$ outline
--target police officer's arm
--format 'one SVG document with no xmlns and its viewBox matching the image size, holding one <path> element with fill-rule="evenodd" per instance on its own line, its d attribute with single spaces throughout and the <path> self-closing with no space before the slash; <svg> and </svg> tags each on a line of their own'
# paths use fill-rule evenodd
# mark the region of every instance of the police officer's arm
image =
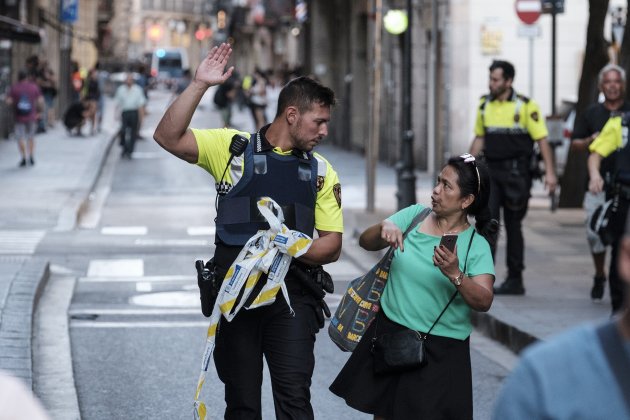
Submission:
<svg viewBox="0 0 630 420">
<path fill-rule="evenodd" d="M 475 121 L 474 134 L 475 136 L 471 144 L 470 148 L 469 153 L 476 157 L 480 155 L 484 148 L 485 132 L 485 128 L 483 119 L 482 114 L 481 107 L 478 107 Z"/>
<path fill-rule="evenodd" d="M 474 156 L 479 156 L 484 146 L 484 137 L 482 136 L 476 136 L 473 140 L 472 144 L 471 145 L 469 153 Z"/>
<path fill-rule="evenodd" d="M 545 184 L 549 192 L 551 193 L 555 191 L 557 184 L 557 179 L 555 174 L 554 161 L 552 151 L 546 138 L 541 138 L 538 142 L 543 159 L 545 167 Z"/>
<path fill-rule="evenodd" d="M 229 44 L 224 43 L 217 47 L 213 48 L 199 66 L 193 80 L 169 107 L 158 125 L 154 134 L 154 139 L 166 150 L 178 157 L 191 163 L 197 163 L 199 152 L 195 138 L 188 127 L 192 118 L 193 114 L 201 99 L 209 87 L 225 82 L 232 74 L 234 67 L 231 67 L 224 71 L 232 51 Z"/>
<path fill-rule="evenodd" d="M 332 232 L 317 230 L 318 234 L 318 238 L 315 238 L 309 249 L 299 260 L 309 265 L 321 265 L 337 261 L 341 253 L 342 239 L 342 234 L 338 232 Z"/>
<path fill-rule="evenodd" d="M 604 181 L 600 174 L 600 170 L 602 158 L 600 154 L 594 152 L 589 155 L 587 163 L 588 167 L 589 177 L 589 191 L 593 193 L 598 193 L 602 191 L 604 186 Z"/>
</svg>

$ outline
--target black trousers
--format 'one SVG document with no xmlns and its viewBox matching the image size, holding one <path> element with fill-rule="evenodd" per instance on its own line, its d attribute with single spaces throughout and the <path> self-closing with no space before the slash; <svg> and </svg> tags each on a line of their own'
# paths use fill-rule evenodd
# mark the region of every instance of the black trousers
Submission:
<svg viewBox="0 0 630 420">
<path fill-rule="evenodd" d="M 618 269 L 618 256 L 620 245 L 624 235 L 623 234 L 624 228 L 627 218 L 630 201 L 628 198 L 621 198 L 619 204 L 619 210 L 615 217 L 609 222 L 618 229 L 618 233 L 617 237 L 612 244 L 611 256 L 609 272 L 609 291 L 611 300 L 612 310 L 613 313 L 620 311 L 623 305 L 625 292 L 624 287 L 624 282 L 621 278 Z"/>
<path fill-rule="evenodd" d="M 261 389 L 263 377 L 263 355 L 269 368 L 273 394 L 276 419 L 313 419 L 313 412 L 310 400 L 310 384 L 315 362 L 314 357 L 315 335 L 319 329 L 315 310 L 317 303 L 310 294 L 290 294 L 291 305 L 295 314 L 291 314 L 282 293 L 280 291 L 272 305 L 249 310 L 241 310 L 231 322 L 221 320 L 217 336 L 214 358 L 219 378 L 225 385 L 225 394 L 226 406 L 225 419 L 232 420 L 261 419 Z"/>
<path fill-rule="evenodd" d="M 139 110 L 128 110 L 122 112 L 121 117 L 122 126 L 121 129 L 121 145 L 123 148 L 123 154 L 130 156 L 133 152 L 138 131 L 139 117 Z"/>
<path fill-rule="evenodd" d="M 506 161 L 488 162 L 491 179 L 491 191 L 489 205 L 492 217 L 501 222 L 501 209 L 503 214 L 503 220 L 506 232 L 506 263 L 508 270 L 508 277 L 519 278 L 525 267 L 524 262 L 524 239 L 522 231 L 522 221 L 527 214 L 531 185 L 531 177 L 526 160 L 504 160 Z"/>
</svg>

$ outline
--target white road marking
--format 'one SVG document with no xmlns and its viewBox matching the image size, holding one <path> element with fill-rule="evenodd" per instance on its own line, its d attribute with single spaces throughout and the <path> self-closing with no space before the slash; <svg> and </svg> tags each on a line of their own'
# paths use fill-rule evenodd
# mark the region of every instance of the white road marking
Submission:
<svg viewBox="0 0 630 420">
<path fill-rule="evenodd" d="M 208 240 L 186 239 L 136 239 L 134 243 L 135 245 L 144 246 L 162 246 L 166 247 L 181 246 L 185 247 L 190 246 L 208 246 L 212 243 Z"/>
<path fill-rule="evenodd" d="M 86 308 L 82 309 L 73 309 L 68 312 L 68 316 L 79 315 L 190 315 L 201 314 L 200 309 L 172 308 L 120 308 L 116 309 L 112 308 Z"/>
<path fill-rule="evenodd" d="M 186 281 L 186 282 L 196 280 L 196 276 L 192 275 L 174 275 L 152 276 L 136 276 L 125 273 L 127 274 L 115 277 L 113 276 L 88 276 L 79 278 L 79 282 L 88 282 L 86 283 L 95 282 L 171 282 Z"/>
<path fill-rule="evenodd" d="M 151 292 L 152 290 L 152 285 L 150 282 L 146 282 L 142 281 L 144 282 L 137 282 L 136 285 L 136 291 L 139 292 Z"/>
<path fill-rule="evenodd" d="M 199 308 L 200 304 L 199 292 L 191 291 L 192 292 L 180 291 L 170 292 L 153 293 L 134 296 L 130 298 L 130 303 L 135 305 L 148 306 L 170 307 Z"/>
<path fill-rule="evenodd" d="M 210 324 L 206 321 L 202 321 L 160 322 L 103 322 L 93 321 L 73 320 L 69 323 L 71 328 L 148 328 L 206 328 Z"/>
<path fill-rule="evenodd" d="M 190 236 L 211 236 L 215 235 L 216 231 L 216 230 L 215 226 L 192 226 L 187 228 L 187 234 Z"/>
<path fill-rule="evenodd" d="M 87 277 L 142 277 L 144 273 L 144 261 L 141 259 L 113 259 L 109 260 L 91 260 L 88 268 Z"/>
<path fill-rule="evenodd" d="M 101 228 L 101 234 L 106 235 L 146 235 L 148 232 L 148 228 L 145 226 L 109 226 Z"/>
<path fill-rule="evenodd" d="M 45 230 L 0 230 L 0 254 L 33 254 L 39 243 L 45 235 Z"/>
</svg>

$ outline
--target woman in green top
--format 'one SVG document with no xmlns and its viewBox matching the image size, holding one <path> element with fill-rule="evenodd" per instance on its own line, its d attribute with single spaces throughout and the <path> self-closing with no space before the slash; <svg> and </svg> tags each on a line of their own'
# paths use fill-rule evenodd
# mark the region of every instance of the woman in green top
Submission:
<svg viewBox="0 0 630 420">
<path fill-rule="evenodd" d="M 424 207 L 416 204 L 401 210 L 382 222 L 367 229 L 360 237 L 360 245 L 367 250 L 380 250 L 390 246 L 396 248 L 387 283 L 381 299 L 381 310 L 344 367 L 330 388 L 332 392 L 345 399 L 348 405 L 361 411 L 375 415 L 375 419 L 399 420 L 404 419 L 472 419 L 472 379 L 470 362 L 469 337 L 471 331 L 470 310 L 488 311 L 493 299 L 494 267 L 491 248 L 495 246 L 499 223 L 491 219 L 488 204 L 490 184 L 487 169 L 469 154 L 450 159 L 441 172 L 431 196 L 431 213 L 403 239 L 403 234 L 414 218 Z M 428 363 L 423 367 L 396 373 L 376 374 L 373 369 L 372 342 L 377 326 L 379 335 L 408 328 L 427 333 L 456 290 L 458 294 L 428 336 L 426 342 Z M 457 234 L 457 241 L 453 252 L 440 245 L 441 237 L 446 234 Z M 469 215 L 475 218 L 475 228 L 469 224 Z"/>
</svg>

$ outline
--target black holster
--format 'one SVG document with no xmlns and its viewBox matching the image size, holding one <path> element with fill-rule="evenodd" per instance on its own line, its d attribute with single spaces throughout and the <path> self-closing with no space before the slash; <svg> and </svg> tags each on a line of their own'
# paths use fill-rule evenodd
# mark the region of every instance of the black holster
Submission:
<svg viewBox="0 0 630 420">
<path fill-rule="evenodd" d="M 299 282 L 301 286 L 318 300 L 324 314 L 327 318 L 331 318 L 331 313 L 324 299 L 326 293 L 334 293 L 334 284 L 330 274 L 325 271 L 322 266 L 310 267 L 294 261 L 289 268 L 289 273 Z"/>
<path fill-rule="evenodd" d="M 214 259 L 211 259 L 204 264 L 203 260 L 195 260 L 195 266 L 197 273 L 197 279 L 200 292 L 201 309 L 204 316 L 206 317 L 210 317 L 216 301 L 222 281 L 223 279 L 218 274 Z"/>
</svg>

